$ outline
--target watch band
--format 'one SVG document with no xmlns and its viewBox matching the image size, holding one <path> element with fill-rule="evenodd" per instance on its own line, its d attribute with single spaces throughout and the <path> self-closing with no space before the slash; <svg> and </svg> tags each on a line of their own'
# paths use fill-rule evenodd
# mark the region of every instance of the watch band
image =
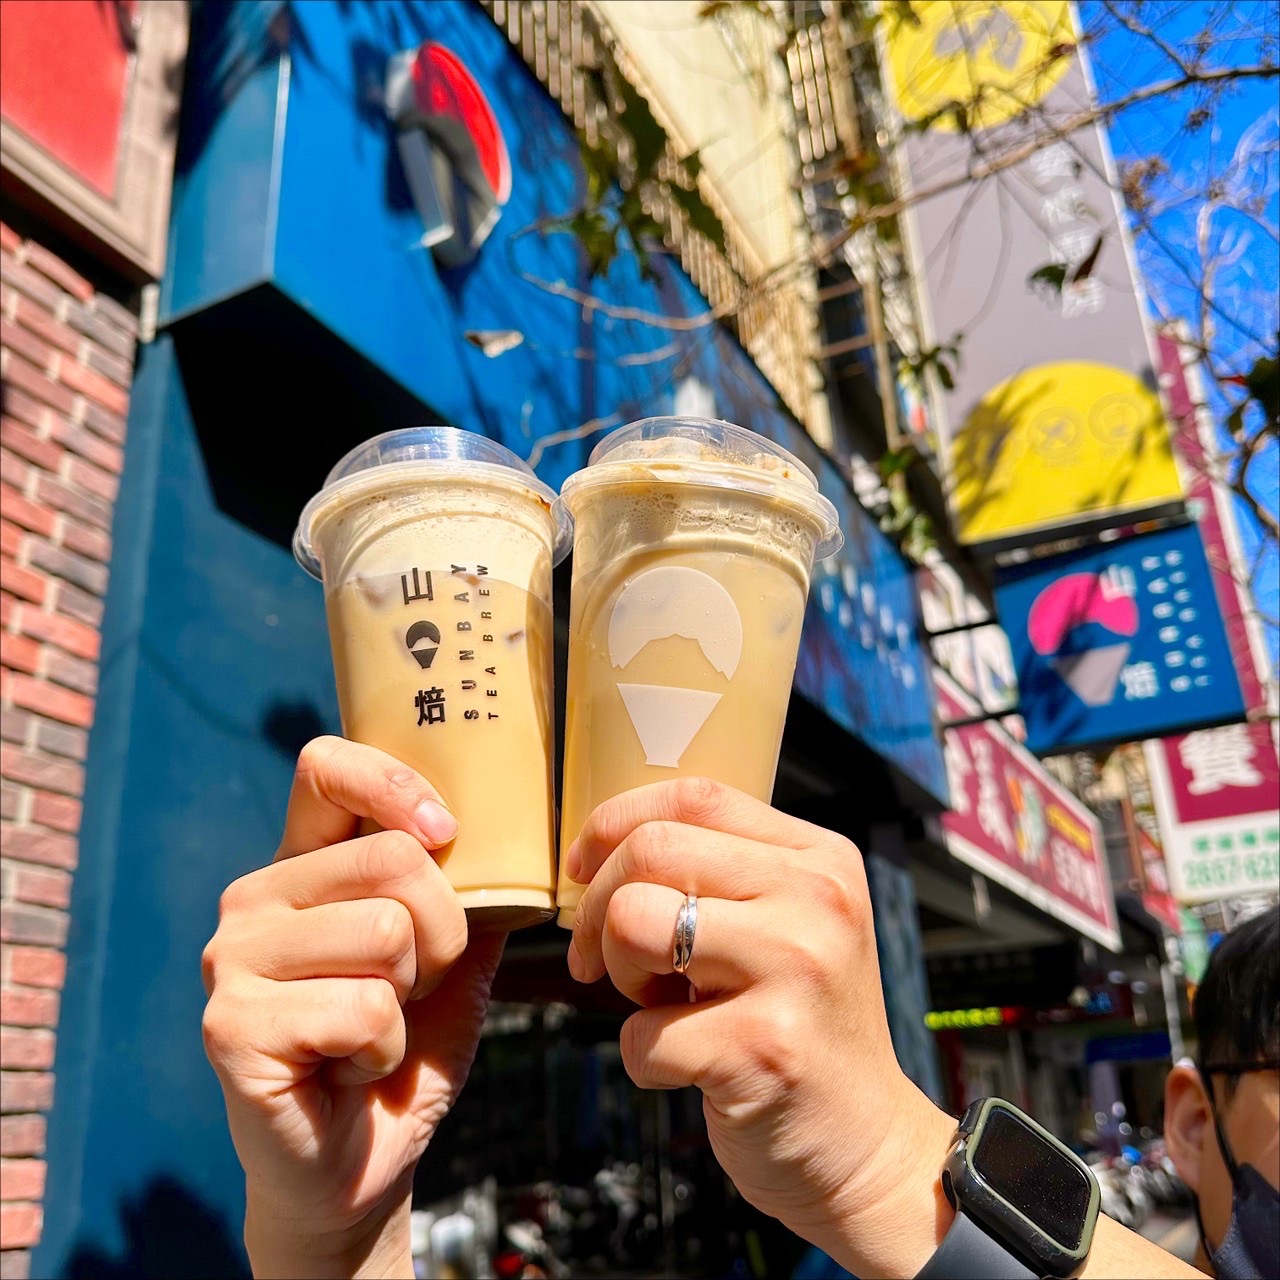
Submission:
<svg viewBox="0 0 1280 1280">
<path fill-rule="evenodd" d="M 1037 1273 L 1009 1251 L 1007 1247 L 985 1231 L 961 1209 L 957 1208 L 952 1224 L 938 1248 L 917 1276 L 917 1280 L 1038 1280 Z"/>
</svg>

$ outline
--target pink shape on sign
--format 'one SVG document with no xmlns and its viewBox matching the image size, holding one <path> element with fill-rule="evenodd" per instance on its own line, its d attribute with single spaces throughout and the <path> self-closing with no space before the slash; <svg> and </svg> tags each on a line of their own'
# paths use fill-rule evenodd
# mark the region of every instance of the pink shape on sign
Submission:
<svg viewBox="0 0 1280 1280">
<path fill-rule="evenodd" d="M 1070 631 L 1081 624 L 1095 622 L 1117 635 L 1133 636 L 1139 628 L 1138 608 L 1130 595 L 1107 592 L 1100 574 L 1082 572 L 1067 575 L 1050 584 L 1036 598 L 1029 612 L 1027 623 L 1028 638 L 1036 652 L 1043 655 L 1056 652 Z"/>
</svg>

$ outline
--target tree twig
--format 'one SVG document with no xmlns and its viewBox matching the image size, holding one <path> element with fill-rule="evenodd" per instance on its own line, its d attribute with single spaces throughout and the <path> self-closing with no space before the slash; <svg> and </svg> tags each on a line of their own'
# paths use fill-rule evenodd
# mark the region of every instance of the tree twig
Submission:
<svg viewBox="0 0 1280 1280">
<path fill-rule="evenodd" d="M 547 449 L 556 445 L 580 439 L 620 423 L 622 419 L 615 413 L 606 416 L 589 420 L 575 427 L 543 436 L 535 441 L 526 460 L 528 466 L 535 469 Z"/>
<path fill-rule="evenodd" d="M 1135 35 L 1148 40 L 1158 48 L 1178 69 L 1185 76 L 1195 74 L 1188 63 L 1165 41 L 1158 36 L 1154 30 L 1139 23 L 1136 18 L 1126 14 L 1113 0 L 1102 0 L 1102 5 L 1115 21 Z"/>
<path fill-rule="evenodd" d="M 1248 485 L 1248 473 L 1259 454 L 1263 445 L 1273 434 L 1264 424 L 1241 445 L 1239 466 L 1230 483 L 1231 490 L 1243 501 L 1259 524 L 1273 541 L 1280 541 L 1280 519 L 1263 504 Z"/>
<path fill-rule="evenodd" d="M 924 201 L 973 182 L 980 181 L 1026 160 L 1047 145 L 1044 137 L 1037 137 L 964 172 L 885 204 L 868 208 L 859 220 L 837 233 L 814 254 L 818 261 L 825 261 L 864 225 L 893 217 Z M 1171 95 L 1194 86 L 1280 76 L 1280 67 L 1261 64 L 1242 68 L 1218 68 L 1162 81 L 1141 87 L 1118 99 L 1077 113 L 1055 127 L 1055 136 L 1065 137 L 1150 99 Z"/>
</svg>

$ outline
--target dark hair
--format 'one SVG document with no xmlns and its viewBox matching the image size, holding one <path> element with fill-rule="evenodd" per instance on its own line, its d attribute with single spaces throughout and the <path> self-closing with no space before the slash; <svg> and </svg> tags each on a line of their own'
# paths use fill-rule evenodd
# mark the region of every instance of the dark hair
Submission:
<svg viewBox="0 0 1280 1280">
<path fill-rule="evenodd" d="M 1202 1072 L 1221 1063 L 1249 1063 L 1280 1058 L 1280 912 L 1271 909 L 1228 932 L 1212 951 L 1203 979 L 1194 996 L 1193 1015 L 1198 1043 L 1197 1062 Z M 1228 1095 L 1233 1091 L 1240 1073 L 1226 1071 Z"/>
</svg>

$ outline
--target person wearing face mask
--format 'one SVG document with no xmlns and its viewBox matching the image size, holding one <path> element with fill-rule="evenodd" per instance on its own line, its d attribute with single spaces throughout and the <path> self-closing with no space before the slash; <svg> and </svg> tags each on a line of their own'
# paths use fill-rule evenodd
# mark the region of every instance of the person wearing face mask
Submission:
<svg viewBox="0 0 1280 1280">
<path fill-rule="evenodd" d="M 1214 950 L 1192 1005 L 1198 1048 L 1195 1062 L 1182 1061 L 1170 1072 L 1165 1089 L 1165 1144 L 1179 1174 L 1194 1196 L 1201 1241 L 1195 1264 L 1221 1280 L 1269 1280 L 1280 1275 L 1280 914 L 1270 910 L 1228 933 Z"/>
</svg>

